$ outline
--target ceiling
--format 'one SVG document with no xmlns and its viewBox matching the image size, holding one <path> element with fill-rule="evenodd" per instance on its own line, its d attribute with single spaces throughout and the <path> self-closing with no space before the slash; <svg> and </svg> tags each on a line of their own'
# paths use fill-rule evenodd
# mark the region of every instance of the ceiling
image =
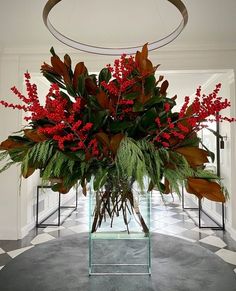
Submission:
<svg viewBox="0 0 236 291">
<path fill-rule="evenodd" d="M 140 0 L 121 0 L 117 1 L 111 0 L 63 0 L 51 12 L 50 18 L 55 27 L 67 35 L 79 41 L 91 44 L 118 46 L 141 44 L 155 40 L 171 32 L 177 25 L 181 18 L 177 9 L 166 0 L 150 0 L 146 1 Z M 182 33 L 168 48 L 185 46 L 191 48 L 196 48 L 204 46 L 219 47 L 236 48 L 236 0 L 182 0 L 185 4 L 188 10 L 189 16 L 189 21 L 186 27 Z M 32 47 L 54 45 L 59 44 L 44 26 L 42 19 L 42 9 L 48 0 L 0 0 L 0 49 L 25 46 Z"/>
<path fill-rule="evenodd" d="M 117 1 L 111 0 L 65 0 L 57 4 L 50 14 L 51 21 L 58 30 L 70 37 L 79 41 L 94 45 L 120 46 L 141 45 L 155 40 L 171 32 L 180 22 L 181 17 L 177 9 L 166 0 L 121 0 Z M 181 35 L 172 43 L 162 49 L 175 49 L 228 48 L 236 49 L 236 0 L 182 0 L 188 9 L 189 21 Z M 18 49 L 33 48 L 46 47 L 46 52 L 52 45 L 57 49 L 64 46 L 52 36 L 43 24 L 42 12 L 47 0 L 0 0 L 0 50 Z M 162 72 L 170 83 L 169 96 L 179 95 L 181 104 L 185 95 L 192 95 L 198 86 L 206 84 L 215 76 L 211 73 L 183 72 Z M 43 80 L 37 79 L 43 93 L 46 89 Z"/>
</svg>

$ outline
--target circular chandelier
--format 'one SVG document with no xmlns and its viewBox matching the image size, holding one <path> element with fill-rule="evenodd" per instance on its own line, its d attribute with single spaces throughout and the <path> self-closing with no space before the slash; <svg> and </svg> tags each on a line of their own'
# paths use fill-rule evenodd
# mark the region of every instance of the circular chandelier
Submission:
<svg viewBox="0 0 236 291">
<path fill-rule="evenodd" d="M 49 15 L 51 10 L 62 0 L 48 0 L 44 8 L 43 13 L 43 20 L 46 26 L 53 36 L 61 42 L 71 47 L 81 51 L 97 54 L 104 55 L 120 55 L 124 53 L 129 54 L 127 55 L 135 54 L 137 50 L 141 50 L 143 45 L 140 46 L 124 47 L 115 48 L 109 47 L 94 46 L 77 41 L 71 39 L 59 32 L 51 23 L 49 19 Z M 148 43 L 148 50 L 151 51 L 159 48 L 164 46 L 168 44 L 178 37 L 178 36 L 182 31 L 186 25 L 188 21 L 188 13 L 186 7 L 181 0 L 166 0 L 175 6 L 182 15 L 182 19 L 178 26 L 171 33 L 164 37 L 158 40 Z"/>
</svg>

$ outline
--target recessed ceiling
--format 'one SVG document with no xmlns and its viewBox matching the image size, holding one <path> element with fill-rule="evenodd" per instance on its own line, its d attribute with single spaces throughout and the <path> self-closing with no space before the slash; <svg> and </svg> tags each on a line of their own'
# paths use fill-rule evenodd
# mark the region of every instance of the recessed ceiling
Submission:
<svg viewBox="0 0 236 291">
<path fill-rule="evenodd" d="M 117 1 L 111 0 L 95 1 L 79 0 L 62 0 L 55 8 L 52 12 L 51 19 L 57 28 L 75 39 L 94 44 L 117 46 L 140 44 L 152 41 L 170 32 L 179 22 L 181 18 L 177 10 L 169 3 L 165 0 L 150 0 L 146 1 L 136 0 L 121 0 Z M 189 16 L 189 21 L 186 28 L 178 38 L 171 44 L 167 47 L 176 46 L 198 46 L 202 44 L 209 44 L 216 47 L 221 45 L 236 47 L 236 27 L 235 23 L 236 7 L 236 0 L 183 0 L 188 10 Z M 1 21 L 0 30 L 0 48 L 16 47 L 31 46 L 29 47 L 46 46 L 60 44 L 49 32 L 44 25 L 42 19 L 42 13 L 46 0 L 37 1 L 27 0 L 0 0 L 0 17 Z"/>
</svg>

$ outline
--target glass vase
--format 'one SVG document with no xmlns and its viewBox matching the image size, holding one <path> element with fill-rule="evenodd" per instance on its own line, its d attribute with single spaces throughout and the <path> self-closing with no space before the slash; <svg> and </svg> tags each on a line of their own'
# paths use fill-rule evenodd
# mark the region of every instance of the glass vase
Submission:
<svg viewBox="0 0 236 291">
<path fill-rule="evenodd" d="M 118 191 L 113 189 L 112 185 L 95 191 L 91 183 L 89 194 L 89 275 L 104 275 L 108 274 L 119 275 L 131 274 L 136 275 L 151 275 L 151 248 L 150 225 L 150 202 L 151 200 L 150 193 L 146 191 L 142 191 L 134 184 L 129 189 L 125 188 Z"/>
</svg>

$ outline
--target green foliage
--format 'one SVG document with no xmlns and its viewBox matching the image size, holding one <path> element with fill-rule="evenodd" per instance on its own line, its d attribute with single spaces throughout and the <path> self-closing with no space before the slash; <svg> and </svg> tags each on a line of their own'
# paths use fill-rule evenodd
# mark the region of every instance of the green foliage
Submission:
<svg viewBox="0 0 236 291">
<path fill-rule="evenodd" d="M 181 194 L 179 189 L 183 182 L 183 181 L 192 176 L 194 172 L 192 168 L 191 169 L 186 159 L 180 154 L 176 152 L 172 151 L 168 151 L 163 149 L 162 152 L 162 158 L 164 162 L 163 172 L 163 176 L 168 180 L 172 192 L 176 192 L 180 197 Z"/>
<path fill-rule="evenodd" d="M 1 168 L 0 169 L 0 173 L 4 172 L 5 171 L 10 168 L 14 163 L 15 165 L 15 162 L 14 161 L 10 161 L 8 162 Z"/>
<path fill-rule="evenodd" d="M 69 176 L 73 173 L 73 169 L 76 162 L 70 158 L 60 151 L 56 151 L 54 154 L 49 160 L 43 171 L 43 172 L 42 176 L 43 180 L 47 180 L 53 177 L 56 178 L 61 178 L 68 175 Z"/>
<path fill-rule="evenodd" d="M 30 162 L 33 164 L 38 164 L 44 166 L 46 162 L 50 159 L 53 150 L 52 141 L 43 141 L 45 142 L 40 142 L 35 144 L 28 152 Z"/>
<path fill-rule="evenodd" d="M 116 161 L 117 171 L 121 176 L 122 177 L 133 178 L 138 182 L 142 189 L 143 185 L 143 179 L 147 174 L 147 168 L 146 168 L 144 155 L 138 143 L 134 140 L 128 137 L 125 137 L 121 142 L 116 157 Z"/>
<path fill-rule="evenodd" d="M 99 81 L 99 86 L 103 80 L 104 81 L 107 82 L 105 83 L 109 82 L 110 78 L 111 80 L 111 72 L 107 69 L 109 68 L 104 68 L 100 71 L 98 79 Z"/>
<path fill-rule="evenodd" d="M 8 154 L 8 151 L 3 150 L 5 151 L 0 152 L 0 161 L 5 160 L 3 159 L 7 158 Z"/>
<path fill-rule="evenodd" d="M 157 186 L 158 189 L 161 189 L 160 182 L 162 174 L 162 169 L 163 163 L 160 156 L 159 151 L 155 149 L 154 145 L 147 141 L 143 139 L 138 142 L 138 145 L 142 151 L 144 158 L 145 165 L 147 173 L 147 175 L 151 180 L 152 184 Z"/>
</svg>

